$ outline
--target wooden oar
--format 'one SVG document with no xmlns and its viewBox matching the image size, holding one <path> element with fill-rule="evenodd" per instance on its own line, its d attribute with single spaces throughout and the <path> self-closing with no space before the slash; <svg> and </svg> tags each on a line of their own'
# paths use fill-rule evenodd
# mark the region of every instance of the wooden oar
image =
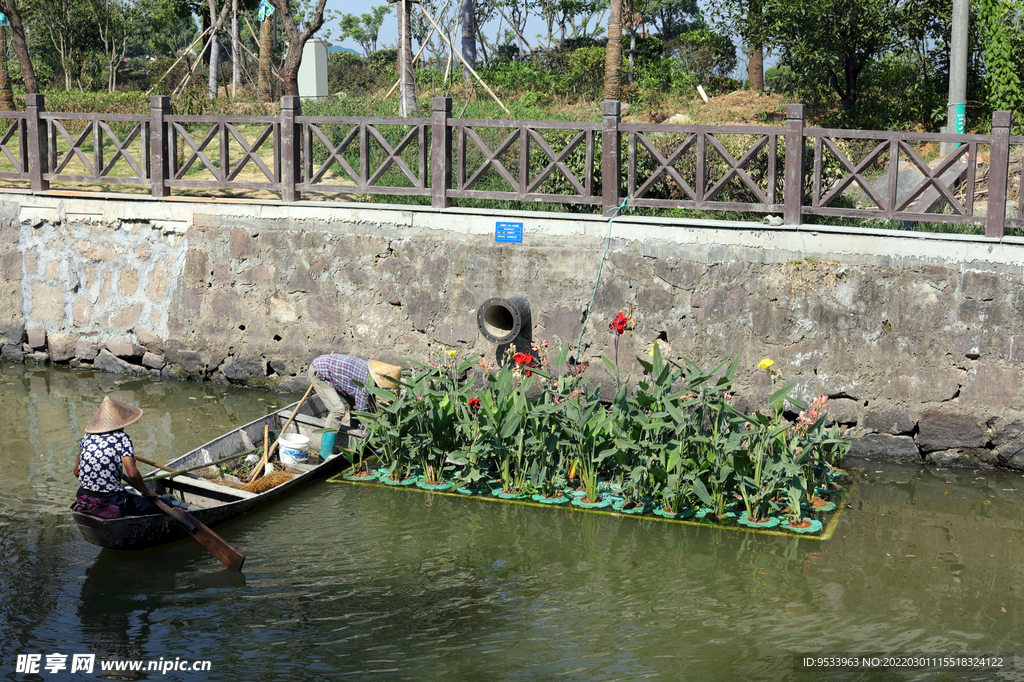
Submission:
<svg viewBox="0 0 1024 682">
<path fill-rule="evenodd" d="M 163 512 L 172 518 L 224 565 L 233 570 L 240 571 L 246 558 L 211 529 L 180 508 L 174 507 L 168 504 L 159 497 L 148 498 Z M 131 482 L 122 471 L 122 479 L 131 485 Z"/>
<path fill-rule="evenodd" d="M 211 529 L 180 508 L 171 506 L 158 497 L 151 500 L 166 514 L 172 518 L 188 531 L 190 535 L 200 543 L 224 565 L 233 570 L 240 571 L 246 558 Z"/>
<path fill-rule="evenodd" d="M 262 474 L 264 467 L 278 445 L 281 437 L 298 414 L 299 410 L 309 396 L 313 389 L 313 384 L 311 383 L 300 401 L 297 403 L 295 408 L 288 420 L 282 428 L 278 437 L 274 442 L 265 452 L 261 460 L 257 465 L 247 482 L 250 483 L 256 480 Z"/>
<path fill-rule="evenodd" d="M 176 473 L 175 470 L 169 468 L 165 466 L 137 455 L 136 453 L 135 457 L 136 461 L 155 467 L 167 472 Z"/>
</svg>

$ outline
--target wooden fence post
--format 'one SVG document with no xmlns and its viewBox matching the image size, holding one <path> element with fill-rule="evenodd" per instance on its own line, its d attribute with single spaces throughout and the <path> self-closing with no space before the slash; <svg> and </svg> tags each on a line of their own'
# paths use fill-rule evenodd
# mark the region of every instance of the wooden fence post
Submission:
<svg viewBox="0 0 1024 682">
<path fill-rule="evenodd" d="M 49 158 L 48 129 L 45 120 L 40 117 L 41 112 L 45 112 L 44 94 L 36 93 L 31 93 L 26 96 L 27 141 L 29 150 L 29 172 L 31 189 L 36 192 L 49 190 L 50 182 L 43 176 L 49 172 Z"/>
<path fill-rule="evenodd" d="M 281 147 L 279 151 L 281 158 L 281 193 L 282 201 L 287 202 L 298 201 L 301 197 L 301 193 L 295 189 L 296 184 L 301 175 L 300 143 L 301 134 L 296 123 L 296 116 L 301 116 L 301 103 L 299 97 L 286 95 L 281 97 L 281 114 L 280 118 L 281 134 Z"/>
<path fill-rule="evenodd" d="M 619 195 L 621 164 L 621 145 L 619 129 L 621 110 L 621 103 L 617 100 L 605 100 L 602 104 L 602 161 L 601 165 L 602 181 L 602 203 L 603 213 L 607 215 L 616 209 L 620 203 Z"/>
<path fill-rule="evenodd" d="M 170 98 L 166 96 L 152 96 L 151 101 L 150 142 L 150 159 L 151 193 L 153 197 L 169 197 L 170 191 L 166 184 L 169 174 L 169 158 L 172 152 L 168 134 L 168 125 L 165 118 L 170 112 Z"/>
<path fill-rule="evenodd" d="M 803 183 L 804 165 L 804 135 L 806 108 L 805 104 L 789 104 L 786 111 L 784 190 L 784 224 L 791 225 L 798 225 L 802 223 Z"/>
<path fill-rule="evenodd" d="M 448 97 L 433 97 L 432 102 L 431 152 L 431 196 L 432 206 L 436 208 L 447 208 L 450 202 L 446 191 L 451 188 L 452 178 L 452 133 L 449 123 L 452 111 L 452 99 Z"/>
<path fill-rule="evenodd" d="M 986 237 L 1001 239 L 1004 235 L 1008 174 L 1010 131 L 1012 116 L 1011 111 L 1000 110 L 993 112 L 990 151 L 989 189 L 986 218 Z"/>
</svg>

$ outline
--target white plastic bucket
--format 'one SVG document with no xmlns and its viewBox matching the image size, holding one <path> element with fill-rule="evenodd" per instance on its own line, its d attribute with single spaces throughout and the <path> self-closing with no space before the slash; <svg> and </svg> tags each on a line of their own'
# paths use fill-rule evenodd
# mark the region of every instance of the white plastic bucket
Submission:
<svg viewBox="0 0 1024 682">
<path fill-rule="evenodd" d="M 287 465 L 295 465 L 306 459 L 308 449 L 310 440 L 307 436 L 293 433 L 281 434 L 279 448 L 281 463 Z"/>
</svg>

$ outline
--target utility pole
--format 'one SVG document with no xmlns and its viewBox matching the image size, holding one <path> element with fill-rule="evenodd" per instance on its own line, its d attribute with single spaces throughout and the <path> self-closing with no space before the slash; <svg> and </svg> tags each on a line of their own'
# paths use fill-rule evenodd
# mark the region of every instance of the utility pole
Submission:
<svg viewBox="0 0 1024 682">
<path fill-rule="evenodd" d="M 964 134 L 965 118 L 966 85 L 968 50 L 969 0 L 952 0 L 952 28 L 951 32 L 949 90 L 947 107 L 948 117 L 946 130 L 951 133 Z M 942 143 L 940 153 L 946 157 L 959 146 L 954 143 Z"/>
</svg>

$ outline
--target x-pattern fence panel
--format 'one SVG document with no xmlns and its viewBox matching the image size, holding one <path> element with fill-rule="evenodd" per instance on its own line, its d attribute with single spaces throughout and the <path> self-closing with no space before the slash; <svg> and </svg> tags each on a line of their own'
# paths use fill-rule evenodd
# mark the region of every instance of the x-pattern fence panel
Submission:
<svg viewBox="0 0 1024 682">
<path fill-rule="evenodd" d="M 48 135 L 48 172 L 43 177 L 50 181 L 79 182 L 102 182 L 108 184 L 127 184 L 146 185 L 150 183 L 149 118 L 141 115 L 123 114 L 97 114 L 45 113 L 40 117 L 46 121 Z"/>
<path fill-rule="evenodd" d="M 0 155 L 0 178 L 15 179 L 28 179 L 28 154 L 26 114 L 22 112 L 0 112 Z"/>
<path fill-rule="evenodd" d="M 1021 153 L 1024 137 L 1011 137 L 1012 115 L 1006 111 L 993 112 L 991 133 L 963 135 L 806 128 L 806 108 L 799 104 L 787 105 L 785 127 L 623 124 L 616 101 L 604 103 L 600 122 L 505 121 L 451 118 L 451 98 L 434 98 L 430 118 L 303 117 L 298 97 L 285 96 L 278 116 L 184 116 L 171 114 L 168 97 L 153 97 L 149 116 L 47 112 L 42 94 L 26 95 L 26 112 L 0 112 L 0 175 L 27 181 L 33 192 L 46 192 L 51 181 L 149 185 L 154 197 L 168 196 L 172 188 L 252 189 L 277 191 L 285 202 L 296 201 L 303 192 L 429 196 L 432 207 L 443 209 L 456 199 L 596 205 L 608 214 L 624 200 L 633 207 L 780 213 L 786 225 L 800 225 L 804 215 L 984 225 L 987 238 L 1003 238 L 1006 226 L 1024 230 Z"/>
<path fill-rule="evenodd" d="M 451 119 L 450 124 L 455 134 L 455 180 L 453 188 L 446 193 L 449 197 L 587 204 L 601 204 L 598 168 L 596 162 L 600 123 L 522 121 L 515 122 L 466 119 Z"/>
<path fill-rule="evenodd" d="M 1024 188 L 1024 136 L 1010 136 L 1011 151 L 1009 155 L 1008 190 L 1010 197 L 1016 196 L 1016 201 L 1012 203 L 1008 197 L 1005 223 L 1006 227 L 1024 228 L 1024 192 L 1020 191 Z"/>
<path fill-rule="evenodd" d="M 979 173 L 979 146 L 986 147 L 992 142 L 988 136 L 864 131 L 837 129 L 806 129 L 805 136 L 814 139 L 814 158 L 810 189 L 810 204 L 803 207 L 803 213 L 841 217 L 966 224 L 983 224 L 986 219 L 985 214 L 976 210 L 975 197 Z M 938 156 L 928 163 L 923 152 L 929 146 L 934 153 L 942 142 L 956 142 L 960 145 L 944 157 Z"/>
<path fill-rule="evenodd" d="M 275 190 L 281 187 L 280 123 L 278 117 L 254 116 L 214 117 L 210 116 L 168 116 L 170 153 L 168 157 L 169 175 L 165 183 L 168 187 L 202 188 L 207 187 L 264 190 Z M 191 179 L 196 174 L 209 176 L 213 179 Z"/>
<path fill-rule="evenodd" d="M 366 193 L 408 195 L 426 195 L 431 192 L 427 170 L 431 119 L 399 119 L 297 116 L 296 121 L 301 128 L 302 150 L 302 181 L 296 185 L 300 191 L 323 191 L 343 193 Z"/>
<path fill-rule="evenodd" d="M 747 126 L 702 126 L 627 124 L 619 127 L 628 137 L 628 173 L 627 194 L 630 206 L 729 210 L 782 211 L 782 186 L 779 138 L 785 134 L 785 129 Z"/>
</svg>

